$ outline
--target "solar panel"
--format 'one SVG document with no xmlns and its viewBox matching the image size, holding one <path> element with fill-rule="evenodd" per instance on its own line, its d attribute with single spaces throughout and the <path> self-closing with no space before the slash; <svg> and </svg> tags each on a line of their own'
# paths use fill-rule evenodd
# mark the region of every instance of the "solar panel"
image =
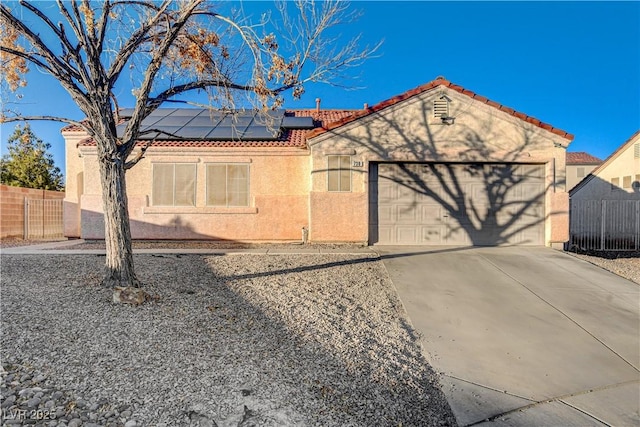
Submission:
<svg viewBox="0 0 640 427">
<path fill-rule="evenodd" d="M 158 108 L 150 113 L 147 117 L 160 116 L 167 116 L 173 113 L 178 110 L 171 108 Z"/>
<path fill-rule="evenodd" d="M 120 138 L 123 136 L 126 125 L 126 123 L 122 123 L 124 124 L 117 125 L 116 128 L 116 133 L 118 138 Z"/>
<path fill-rule="evenodd" d="M 193 116 L 170 115 L 161 118 L 154 126 L 177 126 L 181 127 L 185 125 L 195 118 Z"/>
<path fill-rule="evenodd" d="M 252 116 L 245 116 L 225 115 L 219 124 L 219 126 L 232 126 L 245 127 L 252 123 L 255 117 Z"/>
<path fill-rule="evenodd" d="M 270 140 L 277 139 L 280 135 L 280 131 L 276 129 L 271 129 L 264 127 L 258 127 L 251 126 L 246 129 L 243 135 L 243 140 Z"/>
<path fill-rule="evenodd" d="M 188 126 L 180 129 L 180 136 L 186 139 L 204 139 L 207 135 L 213 128 L 209 126 Z"/>
<path fill-rule="evenodd" d="M 150 126 L 154 125 L 161 120 L 164 116 L 148 116 L 142 121 L 141 126 L 142 127 Z"/>
<path fill-rule="evenodd" d="M 189 126 L 206 126 L 213 127 L 217 126 L 220 121 L 219 117 L 213 119 L 208 116 L 198 116 L 194 118 L 189 122 Z"/>
<path fill-rule="evenodd" d="M 286 129 L 314 129 L 313 117 L 294 117 L 286 116 L 284 110 L 268 111 L 246 110 L 225 111 L 196 108 L 185 108 L 181 109 L 169 108 L 156 109 L 142 122 L 141 131 L 153 129 L 163 131 L 159 133 L 155 132 L 142 136 L 141 139 L 166 139 L 251 140 L 274 140 L 279 138 Z M 120 113 L 122 117 L 130 116 L 134 109 L 121 109 Z M 122 136 L 126 124 L 117 125 L 118 136 Z"/>
<path fill-rule="evenodd" d="M 293 117 L 287 116 L 283 118 L 282 127 L 290 129 L 314 129 L 314 124 L 312 117 Z"/>
<path fill-rule="evenodd" d="M 218 126 L 209 132 L 206 138 L 209 139 L 219 139 L 224 140 L 241 139 L 242 133 L 244 129 L 240 130 L 238 128 L 229 126 Z"/>
<path fill-rule="evenodd" d="M 158 137 L 164 139 L 181 139 L 182 137 L 179 132 L 181 128 L 180 126 L 153 126 L 153 129 L 159 131 Z"/>
<path fill-rule="evenodd" d="M 183 108 L 181 109 L 176 109 L 172 114 L 171 112 L 171 116 L 177 116 L 194 117 L 201 113 L 203 111 L 207 111 L 201 108 Z"/>
</svg>

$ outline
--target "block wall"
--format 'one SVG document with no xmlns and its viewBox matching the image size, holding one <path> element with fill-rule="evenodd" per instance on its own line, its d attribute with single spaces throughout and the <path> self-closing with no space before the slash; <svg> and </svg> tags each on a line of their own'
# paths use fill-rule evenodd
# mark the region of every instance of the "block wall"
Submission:
<svg viewBox="0 0 640 427">
<path fill-rule="evenodd" d="M 4 185 L 0 185 L 0 238 L 13 237 L 23 237 L 24 233 L 24 203 L 26 198 L 37 199 L 64 199 L 65 193 L 63 192 L 15 187 Z"/>
</svg>

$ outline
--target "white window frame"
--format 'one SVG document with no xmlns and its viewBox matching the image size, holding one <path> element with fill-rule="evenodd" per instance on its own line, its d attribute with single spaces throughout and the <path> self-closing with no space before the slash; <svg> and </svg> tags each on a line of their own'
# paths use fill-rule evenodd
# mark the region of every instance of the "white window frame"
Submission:
<svg viewBox="0 0 640 427">
<path fill-rule="evenodd" d="M 165 162 L 159 162 L 157 163 L 153 163 L 152 167 L 151 194 L 151 205 L 155 207 L 195 207 L 197 203 L 197 163 Z M 156 203 L 154 195 L 154 190 L 156 166 L 165 166 L 169 165 L 173 166 L 173 182 L 172 189 L 173 193 L 172 196 L 173 203 L 169 205 Z M 193 190 L 193 204 L 176 204 L 176 191 L 175 170 L 177 165 L 185 165 L 193 167 L 194 187 Z"/>
<path fill-rule="evenodd" d="M 242 162 L 211 162 L 205 164 L 205 205 L 209 207 L 225 208 L 246 207 L 251 207 L 251 167 L 250 163 Z M 228 195 L 229 190 L 228 169 L 229 165 L 238 166 L 247 166 L 247 182 L 246 186 L 247 198 L 247 205 L 232 205 L 228 203 L 229 198 Z M 225 166 L 225 199 L 227 203 L 223 205 L 211 204 L 208 202 L 209 198 L 209 166 Z"/>
<path fill-rule="evenodd" d="M 353 172 L 351 167 L 352 157 L 351 155 L 327 155 L 327 191 L 332 193 L 339 192 L 345 193 L 352 192 L 353 187 L 353 183 L 352 176 Z M 340 166 L 337 170 L 335 169 L 332 170 L 329 165 L 331 157 L 338 157 L 339 159 L 338 164 L 341 165 L 341 158 L 345 157 L 349 158 L 349 190 L 341 190 L 342 184 L 341 173 L 344 169 L 343 170 Z M 329 185 L 330 181 L 330 174 L 334 172 L 338 173 L 338 190 L 332 190 Z"/>
</svg>

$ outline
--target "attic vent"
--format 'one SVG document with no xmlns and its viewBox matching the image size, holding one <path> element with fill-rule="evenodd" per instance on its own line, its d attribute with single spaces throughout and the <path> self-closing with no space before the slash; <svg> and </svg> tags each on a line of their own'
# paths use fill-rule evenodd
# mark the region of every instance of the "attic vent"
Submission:
<svg viewBox="0 0 640 427">
<path fill-rule="evenodd" d="M 449 106 L 450 100 L 447 96 L 443 96 L 440 98 L 435 100 L 433 109 L 434 113 L 434 117 L 438 118 L 445 117 L 449 117 Z"/>
<path fill-rule="evenodd" d="M 640 157 L 640 143 L 636 143 L 635 145 L 634 143 L 634 157 L 635 159 L 639 159 Z"/>
</svg>

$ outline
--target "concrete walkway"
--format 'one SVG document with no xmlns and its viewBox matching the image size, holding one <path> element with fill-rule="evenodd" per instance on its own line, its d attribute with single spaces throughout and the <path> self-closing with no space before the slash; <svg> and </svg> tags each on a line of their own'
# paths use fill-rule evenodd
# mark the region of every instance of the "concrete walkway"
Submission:
<svg viewBox="0 0 640 427">
<path fill-rule="evenodd" d="M 460 425 L 575 426 L 597 425 L 640 426 L 640 286 L 579 259 L 547 248 L 437 248 L 377 247 L 414 326 L 421 335 L 432 366 L 442 374 L 443 388 Z"/>
<path fill-rule="evenodd" d="M 196 249 L 185 247 L 180 248 L 152 249 L 133 249 L 134 254 L 194 254 L 210 255 L 256 254 L 260 255 L 269 254 L 273 255 L 280 254 L 366 254 L 377 255 L 370 247 L 357 247 L 350 245 L 332 247 L 297 244 L 293 243 L 284 247 L 276 247 L 246 248 L 224 248 L 214 249 L 210 248 Z M 85 242 L 82 238 L 77 240 L 57 241 L 31 245 L 1 248 L 0 255 L 4 254 L 8 255 L 15 254 L 27 255 L 48 254 L 64 254 L 68 255 L 89 254 L 105 254 L 105 249 L 79 249 L 74 247 Z"/>
</svg>

